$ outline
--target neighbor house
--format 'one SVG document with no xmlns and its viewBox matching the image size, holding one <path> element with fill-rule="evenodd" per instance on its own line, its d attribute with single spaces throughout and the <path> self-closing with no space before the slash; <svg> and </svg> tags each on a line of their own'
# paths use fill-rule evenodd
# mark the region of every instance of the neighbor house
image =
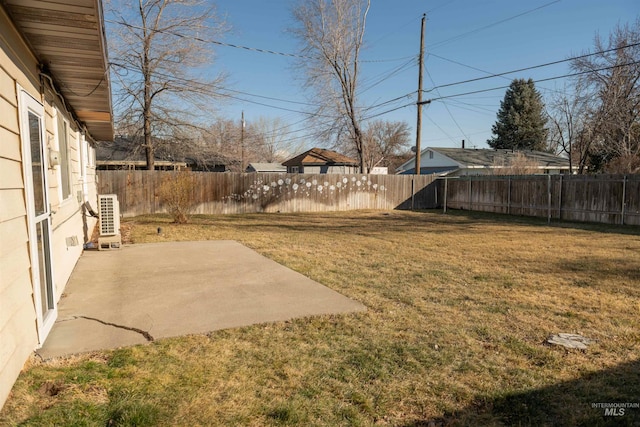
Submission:
<svg viewBox="0 0 640 427">
<path fill-rule="evenodd" d="M 509 166 L 513 164 L 514 160 L 523 161 L 528 165 L 528 169 L 537 171 L 534 173 L 551 174 L 570 173 L 569 163 L 568 159 L 550 153 L 526 150 L 505 150 L 483 149 L 451 148 L 429 147 L 421 151 L 420 162 L 420 174 L 435 174 L 451 176 L 472 175 L 485 175 L 507 170 Z M 400 174 L 415 174 L 415 157 L 412 158 L 397 168 L 396 172 Z"/>
<path fill-rule="evenodd" d="M 287 169 L 287 173 L 322 174 L 353 174 L 359 172 L 359 165 L 358 161 L 334 151 L 320 148 L 313 148 L 282 163 Z"/>
<path fill-rule="evenodd" d="M 235 163 L 220 155 L 183 144 L 173 144 L 163 141 L 154 140 L 154 170 L 182 170 L 220 172 L 228 172 L 228 165 Z M 104 141 L 99 143 L 96 148 L 96 170 L 147 170 L 147 161 L 141 138 L 134 139 L 118 136 L 112 141 Z"/>
<path fill-rule="evenodd" d="M 101 142 L 96 146 L 96 170 L 137 170 L 146 169 L 147 165 L 146 155 L 140 144 L 134 147 L 134 144 L 117 139 L 117 140 Z M 186 162 L 173 159 L 165 159 L 155 155 L 154 162 L 154 168 L 158 170 L 179 170 L 187 168 Z"/>
<path fill-rule="evenodd" d="M 14 382 L 32 352 L 43 344 L 57 317 L 57 303 L 97 220 L 85 214 L 87 205 L 96 208 L 94 141 L 113 138 L 112 114 L 107 56 L 100 0 L 7 0 L 0 3 L 0 408 L 4 403 Z"/>
</svg>

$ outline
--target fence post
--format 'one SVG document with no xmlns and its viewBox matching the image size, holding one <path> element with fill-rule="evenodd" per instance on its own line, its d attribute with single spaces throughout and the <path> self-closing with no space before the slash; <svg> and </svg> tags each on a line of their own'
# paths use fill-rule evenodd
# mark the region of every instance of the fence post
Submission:
<svg viewBox="0 0 640 427">
<path fill-rule="evenodd" d="M 559 220 L 562 220 L 562 204 L 563 184 L 563 174 L 560 175 L 559 190 L 559 198 L 558 196 L 559 202 L 558 209 L 559 213 L 558 214 Z"/>
<path fill-rule="evenodd" d="M 468 177 L 469 186 L 468 197 L 468 208 L 471 212 L 472 208 L 472 182 L 471 177 Z"/>
<path fill-rule="evenodd" d="M 414 176 L 412 176 L 411 181 L 411 209 L 413 212 L 414 208 L 415 192 L 415 180 Z"/>
<path fill-rule="evenodd" d="M 448 178 L 446 177 L 444 177 L 444 191 L 443 202 L 444 206 L 443 213 L 446 213 L 447 211 L 447 198 L 448 182 Z"/>
<path fill-rule="evenodd" d="M 626 193 L 626 189 L 627 175 L 624 175 L 623 180 L 622 198 L 621 207 L 621 225 L 624 225 L 625 207 Z"/>
<path fill-rule="evenodd" d="M 551 221 L 551 215 L 552 201 L 551 180 L 551 176 L 552 175 L 548 174 L 547 184 L 548 208 L 548 225 Z"/>
<path fill-rule="evenodd" d="M 510 215 L 511 211 L 510 212 L 511 202 L 511 176 L 508 176 L 508 193 L 507 210 L 507 214 Z"/>
</svg>

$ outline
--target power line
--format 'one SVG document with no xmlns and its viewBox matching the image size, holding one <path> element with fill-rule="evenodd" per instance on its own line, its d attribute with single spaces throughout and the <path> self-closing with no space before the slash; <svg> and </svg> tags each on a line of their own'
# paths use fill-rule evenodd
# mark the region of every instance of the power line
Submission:
<svg viewBox="0 0 640 427">
<path fill-rule="evenodd" d="M 213 44 L 220 46 L 238 49 L 260 53 L 302 59 L 316 59 L 315 57 L 266 49 L 253 47 L 230 43 L 223 42 L 216 40 L 211 40 L 205 39 L 195 36 L 189 36 L 168 30 L 150 29 L 146 29 L 157 33 L 168 34 L 180 38 L 193 40 L 204 43 Z M 145 30 L 142 27 L 122 21 L 116 21 L 108 19 L 104 21 L 114 24 L 119 25 L 138 30 Z M 359 62 L 394 62 L 407 59 L 409 57 L 403 57 L 403 58 L 372 60 L 363 60 Z"/>
<path fill-rule="evenodd" d="M 302 110 L 296 110 L 259 102 L 224 93 L 213 91 L 206 88 L 202 88 L 203 91 L 214 96 L 220 96 L 267 107 L 301 114 L 308 116 L 300 122 L 316 117 L 331 119 L 322 123 L 327 124 L 335 120 L 339 117 L 310 112 Z M 412 92 L 366 108 L 364 111 L 369 111 L 391 103 L 396 102 L 410 96 L 416 92 Z M 166 77 L 182 81 L 185 83 L 197 84 L 201 85 L 203 84 L 192 80 L 169 75 L 156 71 L 152 73 L 157 77 Z M 361 119 L 365 121 L 415 104 L 415 102 L 411 102 L 396 108 L 390 109 Z M 323 131 L 318 131 L 307 134 L 298 136 L 282 141 L 283 142 L 290 142 L 298 140 L 322 135 Z M 118 64 L 113 63 L 113 65 L 120 67 L 129 71 L 140 73 L 141 71 Z M 283 134 L 293 134 L 304 131 L 306 129 L 300 129 L 287 132 Z M 233 91 L 246 94 L 248 96 L 261 96 L 238 91 Z M 273 98 L 275 100 L 288 102 L 290 101 Z M 284 129 L 293 125 L 288 125 L 281 128 Z M 304 103 L 307 105 L 314 106 L 313 104 Z"/>
<path fill-rule="evenodd" d="M 465 139 L 470 140 L 465 134 L 465 133 L 451 112 L 447 104 L 443 103 L 444 106 L 449 115 L 456 126 L 465 137 Z M 427 75 L 433 84 L 435 85 L 435 83 L 427 69 Z M 439 90 L 436 87 L 436 93 L 440 94 Z"/>
<path fill-rule="evenodd" d="M 435 89 L 453 86 L 487 79 L 497 77 L 501 77 L 505 75 L 530 70 L 545 67 L 588 57 L 611 52 L 623 49 L 634 47 L 640 45 L 640 43 L 634 43 L 627 45 L 614 48 L 568 58 L 562 60 L 558 60 L 536 65 L 489 75 L 452 83 L 435 86 L 425 92 L 429 92 Z M 455 61 L 449 60 L 433 54 L 430 55 L 461 65 L 465 65 Z M 480 71 L 487 72 L 473 67 L 468 67 Z"/>
<path fill-rule="evenodd" d="M 416 93 L 418 91 L 414 91 L 414 92 L 409 93 L 392 99 L 372 106 L 365 108 L 364 111 L 369 111 L 391 103 L 396 102 L 405 98 L 407 98 Z"/>
<path fill-rule="evenodd" d="M 206 88 L 202 88 L 203 91 L 214 96 L 220 96 L 267 107 L 317 117 L 324 117 L 334 119 L 336 118 L 333 116 L 321 115 L 317 113 L 313 113 L 306 111 L 287 108 L 243 98 L 223 92 L 225 91 L 243 94 L 247 96 L 255 97 L 283 102 L 293 103 L 315 107 L 319 107 L 318 105 L 304 102 L 294 101 L 278 98 L 260 95 L 229 89 L 217 88 L 221 91 L 213 91 Z M 157 77 L 163 77 L 181 81 L 188 84 L 196 84 L 202 86 L 202 82 L 198 82 L 190 79 L 170 75 L 156 71 L 152 73 Z M 392 103 L 410 96 L 416 92 L 413 92 L 376 104 L 367 107 L 363 110 L 368 111 Z M 141 71 L 121 64 L 111 63 L 114 65 L 132 72 L 141 73 Z"/>
<path fill-rule="evenodd" d="M 640 61 L 634 61 L 634 62 L 605 67 L 598 69 L 590 70 L 553 77 L 545 78 L 546 79 L 532 80 L 537 83 L 571 77 L 597 72 L 627 66 L 635 65 L 640 63 Z M 437 101 L 439 100 L 462 96 L 486 92 L 508 88 L 510 86 L 502 86 L 498 87 L 467 92 L 463 93 L 444 96 L 437 97 L 425 102 Z"/>
<path fill-rule="evenodd" d="M 405 104 L 401 106 L 391 109 L 375 114 L 365 117 L 362 118 L 362 121 L 366 121 L 380 116 L 385 115 L 394 111 L 396 111 L 410 106 L 415 105 L 415 102 L 410 102 L 412 103 Z"/>
<path fill-rule="evenodd" d="M 485 106 L 489 106 L 493 107 L 493 105 L 481 105 L 464 102 L 457 99 L 450 99 L 450 105 L 457 108 L 464 109 L 475 112 L 479 114 L 489 114 L 495 116 L 496 112 L 495 109 L 484 108 Z M 461 105 L 464 105 L 468 107 L 462 107 Z M 440 101 L 444 103 L 446 101 Z"/>
<path fill-rule="evenodd" d="M 458 40 L 467 36 L 512 20 L 536 11 L 547 7 L 556 3 L 560 2 L 562 0 L 555 0 L 548 3 L 544 4 L 540 6 L 510 17 L 476 29 L 472 30 L 442 41 L 433 44 L 428 48 L 431 49 L 440 46 L 453 41 Z"/>
<path fill-rule="evenodd" d="M 409 65 L 414 63 L 415 57 L 412 56 L 410 60 L 397 67 L 392 70 L 386 75 L 383 76 L 378 80 L 364 88 L 360 93 L 363 93 L 384 82 L 392 77 L 413 67 Z M 369 80 L 374 80 L 374 78 L 370 78 Z"/>
</svg>

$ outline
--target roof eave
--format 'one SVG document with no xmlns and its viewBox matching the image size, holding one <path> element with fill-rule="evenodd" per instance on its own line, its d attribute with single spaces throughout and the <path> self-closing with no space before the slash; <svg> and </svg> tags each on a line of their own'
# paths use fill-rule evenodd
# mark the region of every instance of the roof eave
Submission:
<svg viewBox="0 0 640 427">
<path fill-rule="evenodd" d="M 113 116 L 105 32 L 101 0 L 61 0 L 54 2 L 38 0 L 4 0 L 2 4 L 26 41 L 34 52 L 44 74 L 50 78 L 55 90 L 61 94 L 67 107 L 87 133 L 89 138 L 98 141 L 113 141 Z"/>
</svg>

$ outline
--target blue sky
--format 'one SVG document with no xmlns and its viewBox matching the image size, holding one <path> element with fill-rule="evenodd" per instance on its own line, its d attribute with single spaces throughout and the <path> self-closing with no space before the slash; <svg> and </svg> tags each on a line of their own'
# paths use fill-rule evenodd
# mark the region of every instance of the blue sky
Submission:
<svg viewBox="0 0 640 427">
<path fill-rule="evenodd" d="M 417 56 L 419 49 L 420 21 L 423 13 L 427 13 L 426 32 L 426 69 L 424 89 L 447 84 L 563 59 L 592 50 L 595 33 L 606 37 L 617 24 L 633 23 L 640 12 L 640 0 L 547 0 L 525 1 L 501 0 L 373 0 L 368 17 L 362 63 L 361 88 L 370 87 L 359 96 L 362 108 L 416 92 L 418 76 Z M 216 48 L 215 70 L 228 73 L 228 88 L 249 94 L 292 101 L 285 102 L 241 94 L 237 96 L 254 102 L 227 101 L 220 105 L 219 116 L 239 120 L 242 110 L 248 122 L 262 116 L 282 119 L 296 129 L 287 137 L 306 142 L 306 146 L 329 146 L 326 142 L 309 139 L 310 132 L 305 127 L 304 114 L 275 107 L 298 111 L 307 108 L 301 103 L 308 102 L 294 68 L 294 58 L 222 46 Z M 431 102 L 423 111 L 422 146 L 457 147 L 464 138 L 469 146 L 485 148 L 505 89 Z M 216 2 L 219 13 L 224 14 L 231 28 L 221 41 L 228 43 L 287 53 L 297 53 L 296 41 L 285 30 L 291 26 L 291 8 L 295 1 L 225 0 Z M 513 78 L 543 79 L 570 73 L 568 63 L 556 65 L 440 89 L 426 94 L 425 99 L 508 85 Z M 411 105 L 377 117 L 379 119 L 409 122 L 415 139 L 416 106 Z M 561 79 L 537 84 L 544 97 L 563 87 L 566 81 Z M 415 94 L 371 111 L 377 113 L 415 102 Z"/>
</svg>

